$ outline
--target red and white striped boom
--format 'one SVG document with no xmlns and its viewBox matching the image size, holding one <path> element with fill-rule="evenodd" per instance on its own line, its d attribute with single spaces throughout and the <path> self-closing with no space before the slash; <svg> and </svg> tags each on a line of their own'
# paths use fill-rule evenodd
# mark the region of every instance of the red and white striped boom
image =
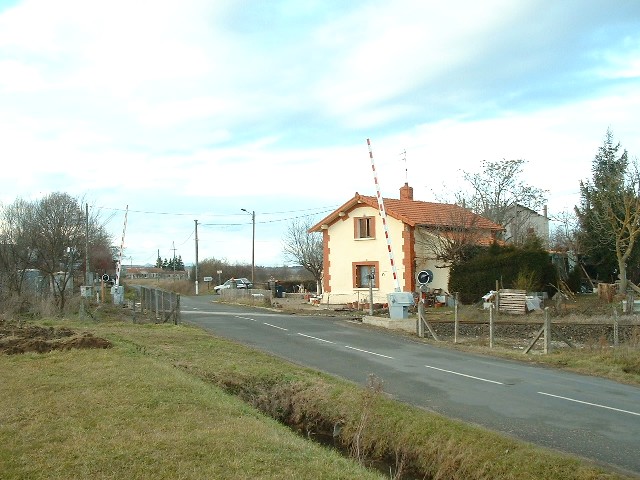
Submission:
<svg viewBox="0 0 640 480">
<path fill-rule="evenodd" d="M 116 270 L 115 286 L 118 287 L 120 283 L 121 272 L 123 252 L 124 248 L 124 242 L 127 222 L 128 210 L 128 204 L 126 207 L 124 223 L 122 236 L 119 254 Z"/>
<path fill-rule="evenodd" d="M 367 138 L 367 142 L 369 153 L 374 180 L 376 188 L 379 211 L 382 220 L 387 244 L 388 252 L 391 265 L 396 292 L 400 292 L 401 290 L 394 259 L 394 256 L 392 250 L 392 246 L 386 219 L 386 213 L 383 200 L 381 193 L 376 171 L 372 151 L 370 140 Z"/>
</svg>

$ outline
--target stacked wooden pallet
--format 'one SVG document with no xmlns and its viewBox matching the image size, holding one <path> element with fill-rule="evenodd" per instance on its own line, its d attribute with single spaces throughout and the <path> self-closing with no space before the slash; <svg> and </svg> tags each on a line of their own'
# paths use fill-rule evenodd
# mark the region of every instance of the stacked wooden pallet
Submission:
<svg viewBox="0 0 640 480">
<path fill-rule="evenodd" d="M 498 311 L 502 313 L 513 314 L 526 314 L 526 290 L 506 289 L 501 289 L 498 293 Z"/>
</svg>

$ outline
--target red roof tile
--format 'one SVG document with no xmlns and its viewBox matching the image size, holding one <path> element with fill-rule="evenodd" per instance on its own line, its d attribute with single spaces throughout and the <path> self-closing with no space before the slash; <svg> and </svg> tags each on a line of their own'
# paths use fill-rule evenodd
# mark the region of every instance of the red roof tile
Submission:
<svg viewBox="0 0 640 480">
<path fill-rule="evenodd" d="M 419 225 L 430 227 L 447 228 L 447 227 L 458 228 L 462 225 L 492 231 L 502 231 L 503 227 L 481 216 L 474 213 L 470 210 L 454 204 L 449 204 L 402 199 L 392 199 L 384 198 L 383 200 L 386 214 L 403 222 L 413 227 Z M 320 231 L 323 225 L 332 223 L 340 217 L 340 212 L 347 212 L 363 203 L 378 210 L 378 202 L 376 197 L 370 196 L 364 196 L 357 193 L 354 197 L 312 227 L 309 231 Z"/>
</svg>

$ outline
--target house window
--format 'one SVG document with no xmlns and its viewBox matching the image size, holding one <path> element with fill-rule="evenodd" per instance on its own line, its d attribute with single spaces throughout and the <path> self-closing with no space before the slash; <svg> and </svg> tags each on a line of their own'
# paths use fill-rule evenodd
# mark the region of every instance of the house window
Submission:
<svg viewBox="0 0 640 480">
<path fill-rule="evenodd" d="M 374 217 L 362 217 L 354 219 L 354 236 L 356 239 L 375 238 L 375 221 Z"/>
<path fill-rule="evenodd" d="M 378 284 L 379 269 L 378 268 L 378 262 L 353 262 L 353 284 L 354 288 L 369 288 L 370 284 L 372 288 L 377 288 Z"/>
</svg>

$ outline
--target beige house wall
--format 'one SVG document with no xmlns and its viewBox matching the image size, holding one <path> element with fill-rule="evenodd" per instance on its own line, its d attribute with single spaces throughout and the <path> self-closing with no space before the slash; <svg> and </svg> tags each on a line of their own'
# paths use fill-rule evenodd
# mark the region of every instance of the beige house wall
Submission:
<svg viewBox="0 0 640 480">
<path fill-rule="evenodd" d="M 369 301 L 369 288 L 354 288 L 354 279 L 353 262 L 379 262 L 377 277 L 379 283 L 373 290 L 374 303 L 387 303 L 387 293 L 395 292 L 395 284 L 382 220 L 377 209 L 367 206 L 352 209 L 348 215 L 330 226 L 328 247 L 330 252 L 330 283 L 331 291 L 323 294 L 323 303 L 336 304 L 355 302 L 365 303 Z M 405 269 L 403 263 L 403 232 L 404 226 L 402 222 L 387 216 L 387 224 L 392 245 L 392 251 L 397 274 L 401 289 L 404 284 Z M 375 218 L 375 239 L 355 239 L 354 219 L 365 216 Z"/>
<path fill-rule="evenodd" d="M 439 262 L 435 261 L 429 251 L 429 246 L 433 241 L 434 235 L 423 228 L 417 227 L 415 233 L 416 274 L 423 270 L 430 270 L 433 274 L 433 281 L 427 287 L 434 289 L 440 288 L 448 292 L 449 272 L 449 268 L 438 268 Z"/>
</svg>

